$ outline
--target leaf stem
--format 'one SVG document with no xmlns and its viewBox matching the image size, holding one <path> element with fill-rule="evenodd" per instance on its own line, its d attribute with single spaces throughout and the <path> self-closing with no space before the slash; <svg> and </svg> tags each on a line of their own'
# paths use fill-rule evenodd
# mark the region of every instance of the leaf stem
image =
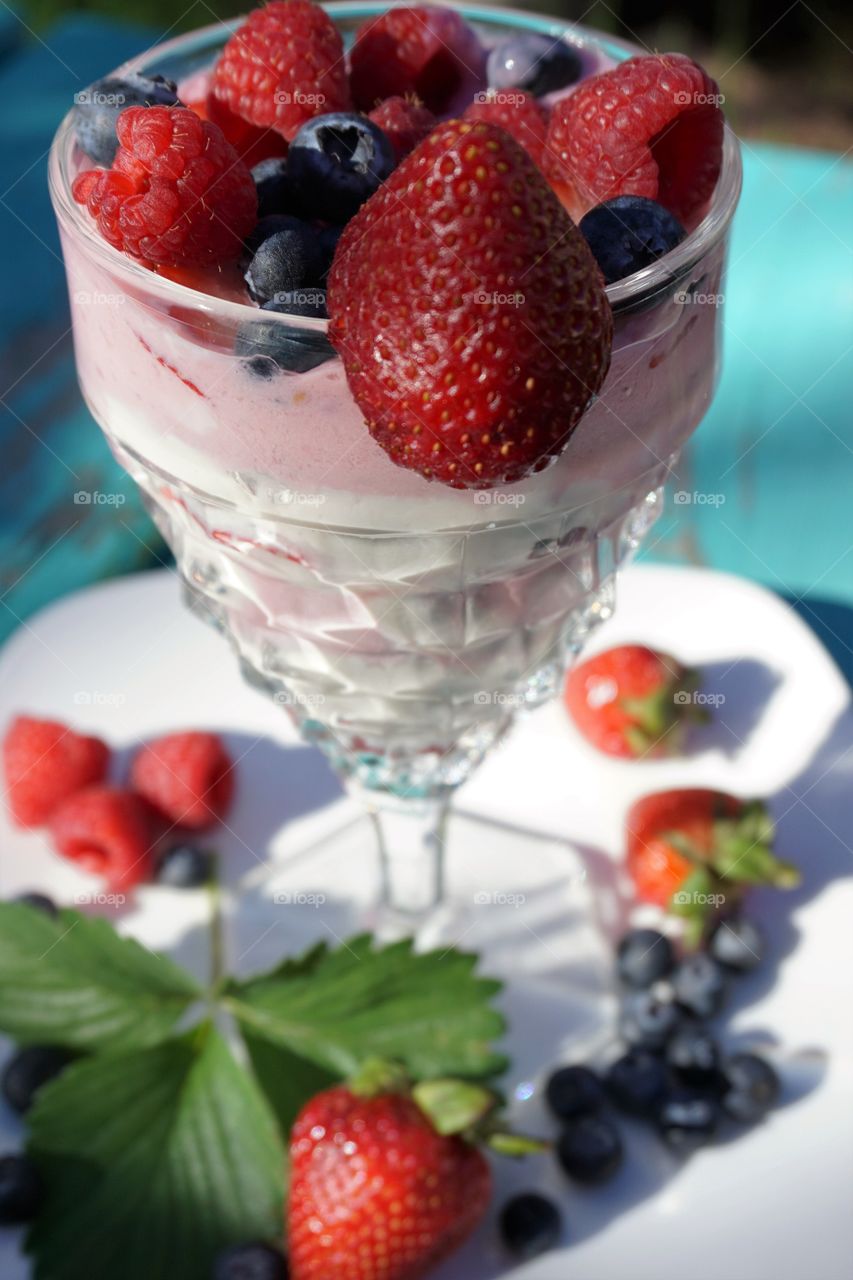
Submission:
<svg viewBox="0 0 853 1280">
<path fill-rule="evenodd" d="M 211 872 L 207 886 L 210 903 L 210 963 L 209 978 L 210 988 L 209 997 L 212 1004 L 217 1003 L 219 990 L 225 977 L 224 944 L 224 926 L 222 906 L 222 894 L 219 870 L 219 857 L 214 854 L 211 858 Z"/>
</svg>

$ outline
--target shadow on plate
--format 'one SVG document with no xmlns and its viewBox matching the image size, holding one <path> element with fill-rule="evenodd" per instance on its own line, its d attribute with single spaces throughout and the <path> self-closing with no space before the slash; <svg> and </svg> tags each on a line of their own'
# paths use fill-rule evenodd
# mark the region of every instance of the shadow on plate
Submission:
<svg viewBox="0 0 853 1280">
<path fill-rule="evenodd" d="M 692 728 L 688 738 L 688 755 L 715 748 L 732 756 L 743 749 L 758 726 L 770 701 L 781 682 L 780 674 L 756 659 L 733 659 L 706 664 L 701 667 L 701 692 L 711 713 L 710 723 Z"/>
</svg>

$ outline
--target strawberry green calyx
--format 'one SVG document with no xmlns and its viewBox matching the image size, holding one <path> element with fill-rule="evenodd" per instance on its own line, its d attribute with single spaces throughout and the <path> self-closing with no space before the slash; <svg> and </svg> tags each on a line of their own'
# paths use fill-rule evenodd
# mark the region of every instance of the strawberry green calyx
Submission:
<svg viewBox="0 0 853 1280">
<path fill-rule="evenodd" d="M 410 1079 L 404 1067 L 397 1062 L 374 1057 L 365 1060 L 357 1072 L 348 1082 L 349 1091 L 360 1097 L 368 1098 L 389 1093 L 407 1093 L 410 1088 Z"/>
<path fill-rule="evenodd" d="M 723 907 L 730 910 L 739 903 L 750 887 L 761 885 L 784 889 L 795 888 L 801 881 L 801 873 L 795 865 L 776 856 L 772 848 L 774 824 L 764 804 L 759 801 L 749 801 L 736 814 L 717 817 L 713 823 L 710 845 L 702 849 L 681 831 L 666 832 L 663 837 L 675 850 L 691 864 L 691 871 L 670 899 L 668 910 L 687 919 L 685 942 L 690 946 L 698 946 Z"/>
<path fill-rule="evenodd" d="M 673 672 L 672 677 L 646 696 L 622 698 L 620 707 L 631 722 L 624 730 L 624 736 L 633 756 L 640 757 L 653 754 L 675 755 L 681 750 L 688 724 L 707 723 L 710 717 L 707 708 L 697 702 L 696 696 L 702 679 L 698 670 L 684 667 L 674 659 L 668 658 L 667 665 Z"/>
<path fill-rule="evenodd" d="M 413 1098 L 435 1129 L 444 1136 L 459 1135 L 474 1143 L 487 1146 L 496 1153 L 516 1158 L 540 1153 L 548 1148 L 549 1144 L 537 1138 L 512 1132 L 503 1126 L 499 1112 L 500 1098 L 489 1089 L 469 1082 L 452 1079 L 439 1079 L 416 1084 L 412 1091 Z"/>
<path fill-rule="evenodd" d="M 412 1090 L 414 1100 L 430 1121 L 436 1131 L 443 1135 L 458 1134 L 475 1130 L 498 1106 L 498 1098 L 492 1091 L 482 1086 L 456 1079 L 436 1079 L 416 1084 Z"/>
</svg>

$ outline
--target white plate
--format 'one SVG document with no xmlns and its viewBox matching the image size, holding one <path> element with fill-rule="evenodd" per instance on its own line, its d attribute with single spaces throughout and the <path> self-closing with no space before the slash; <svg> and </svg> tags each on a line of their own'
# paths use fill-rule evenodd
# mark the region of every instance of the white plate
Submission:
<svg viewBox="0 0 853 1280">
<path fill-rule="evenodd" d="M 613 1184 L 591 1192 L 568 1187 L 546 1159 L 498 1166 L 499 1200 L 513 1188 L 540 1186 L 563 1201 L 567 1248 L 512 1272 L 523 1280 L 788 1280 L 846 1280 L 853 1270 L 853 991 L 853 894 L 850 834 L 853 829 L 853 713 L 849 688 L 813 634 L 777 597 L 745 581 L 704 570 L 638 566 L 622 575 L 617 616 L 594 638 L 595 649 L 632 638 L 660 646 L 706 668 L 705 691 L 719 700 L 715 724 L 688 759 L 641 765 L 612 762 L 586 748 L 557 703 L 531 715 L 463 790 L 459 807 L 491 824 L 485 827 L 457 818 L 451 838 L 451 890 L 464 911 L 454 925 L 464 946 L 487 951 L 486 968 L 506 978 L 513 1085 L 540 1081 L 548 1065 L 606 1037 L 613 1005 L 606 937 L 621 928 L 627 909 L 617 866 L 625 807 L 642 793 L 674 785 L 709 785 L 768 798 L 778 823 L 780 851 L 802 865 L 805 885 L 794 894 L 756 893 L 753 912 L 768 933 L 770 958 L 760 973 L 740 982 L 724 1037 L 728 1043 L 768 1045 L 786 1080 L 785 1104 L 760 1128 L 676 1164 L 644 1132 L 625 1125 L 630 1159 Z M 159 571 L 95 587 L 50 607 L 17 632 L 0 656 L 0 727 L 16 709 L 67 719 L 125 750 L 146 735 L 186 726 L 222 729 L 241 760 L 239 801 L 219 844 L 232 886 L 242 891 L 228 925 L 232 966 L 256 970 L 317 936 L 346 936 L 372 894 L 366 831 L 318 754 L 298 743 L 279 709 L 243 686 L 225 643 L 182 611 L 174 576 Z M 206 963 L 195 925 L 204 921 L 204 896 L 148 888 L 118 924 L 197 969 Z M 1 816 L 0 894 L 41 888 L 68 902 L 97 893 L 97 884 L 52 856 L 41 836 L 14 831 Z M 490 1224 L 436 1276 L 443 1280 L 486 1280 L 509 1273 Z M 26 1280 L 29 1273 L 12 1233 L 0 1238 L 0 1274 L 4 1280 Z M 538 1094 L 514 1107 L 514 1119 L 534 1132 L 544 1124 Z M 325 898 L 322 903 L 281 909 L 282 887 Z M 0 1118 L 0 1144 L 15 1146 L 20 1127 L 4 1112 Z"/>
</svg>

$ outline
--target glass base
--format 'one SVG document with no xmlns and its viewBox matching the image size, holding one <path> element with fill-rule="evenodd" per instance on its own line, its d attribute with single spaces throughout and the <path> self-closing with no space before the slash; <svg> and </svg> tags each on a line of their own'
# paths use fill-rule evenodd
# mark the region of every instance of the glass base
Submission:
<svg viewBox="0 0 853 1280">
<path fill-rule="evenodd" d="M 568 982 L 589 997 L 603 995 L 610 969 L 608 944 L 597 916 L 600 906 L 579 852 L 565 840 L 452 810 L 447 823 L 444 898 L 440 904 L 417 917 L 381 906 L 382 870 L 373 823 L 354 809 L 333 832 L 277 864 L 252 870 L 235 889 L 226 925 L 229 960 L 239 973 L 252 973 L 279 962 L 283 951 L 296 955 L 321 939 L 337 946 L 360 932 L 373 932 L 382 942 L 413 935 L 419 950 L 455 947 L 481 955 L 481 971 L 507 981 L 526 978 L 564 987 Z"/>
</svg>

